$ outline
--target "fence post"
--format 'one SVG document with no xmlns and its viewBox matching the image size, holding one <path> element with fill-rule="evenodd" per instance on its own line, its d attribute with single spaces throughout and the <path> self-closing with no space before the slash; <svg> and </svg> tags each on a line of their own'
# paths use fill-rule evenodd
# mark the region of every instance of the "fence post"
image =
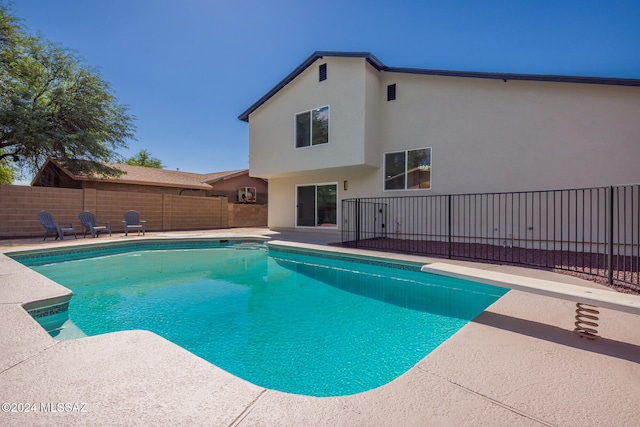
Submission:
<svg viewBox="0 0 640 427">
<path fill-rule="evenodd" d="M 448 258 L 451 259 L 452 257 L 452 196 L 450 193 L 447 197 L 448 201 L 448 222 L 447 226 L 448 230 Z"/>
<path fill-rule="evenodd" d="M 613 265 L 614 235 L 614 187 L 610 185 L 609 190 L 610 195 L 609 200 L 609 224 L 608 231 L 609 245 L 607 262 L 608 274 L 608 282 L 611 286 L 613 283 Z"/>
<path fill-rule="evenodd" d="M 356 221 L 355 234 L 356 232 L 355 241 L 355 245 L 357 249 L 359 243 L 360 237 L 360 200 L 358 197 L 356 200 L 356 207 L 355 211 Z"/>
</svg>

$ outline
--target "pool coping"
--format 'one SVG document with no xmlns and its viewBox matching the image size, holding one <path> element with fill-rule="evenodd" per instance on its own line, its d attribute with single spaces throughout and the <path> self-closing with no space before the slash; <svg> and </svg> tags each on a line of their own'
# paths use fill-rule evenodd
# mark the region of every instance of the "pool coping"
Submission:
<svg viewBox="0 0 640 427">
<path fill-rule="evenodd" d="M 86 411 L 11 413 L 4 417 L 9 425 L 63 421 L 68 425 L 100 424 L 179 423 L 229 425 L 418 425 L 428 421 L 434 424 L 463 425 L 577 425 L 582 419 L 585 423 L 630 425 L 635 418 L 634 403 L 640 399 L 640 339 L 637 334 L 638 316 L 604 310 L 608 318 L 600 342 L 590 343 L 571 336 L 565 319 L 574 308 L 568 302 L 511 291 L 400 378 L 382 387 L 352 396 L 325 398 L 292 395 L 262 388 L 235 377 L 156 335 L 143 331 L 127 331 L 59 343 L 48 336 L 21 306 L 31 304 L 35 294 L 51 298 L 67 298 L 61 286 L 46 280 L 38 280 L 3 254 L 16 249 L 0 251 L 0 342 L 4 343 L 0 352 L 0 402 L 86 403 Z M 272 244 L 351 254 L 358 256 L 430 263 L 433 259 L 317 245 L 307 243 L 274 240 Z M 513 272 L 530 277 L 542 277 L 589 287 L 599 286 L 574 278 L 514 267 L 455 262 L 488 270 Z M 563 399 L 548 391 L 555 385 Z M 601 388 L 599 392 L 590 391 L 595 384 Z M 224 232 L 207 234 L 221 236 Z"/>
</svg>

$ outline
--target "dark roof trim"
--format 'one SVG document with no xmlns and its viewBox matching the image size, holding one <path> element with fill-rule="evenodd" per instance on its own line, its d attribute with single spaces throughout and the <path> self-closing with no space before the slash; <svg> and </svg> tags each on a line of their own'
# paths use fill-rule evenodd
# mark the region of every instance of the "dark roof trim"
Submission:
<svg viewBox="0 0 640 427">
<path fill-rule="evenodd" d="M 524 74 L 508 73 L 476 72 L 470 72 L 443 70 L 421 69 L 393 67 L 386 67 L 383 71 L 392 72 L 441 76 L 460 77 L 475 78 L 496 79 L 505 81 L 512 80 L 539 81 L 552 82 L 575 83 L 628 86 L 640 86 L 640 79 L 618 78 L 591 77 L 575 76 L 551 75 Z"/>
<path fill-rule="evenodd" d="M 494 79 L 506 81 L 513 80 L 556 82 L 627 86 L 640 86 L 640 79 L 571 76 L 524 74 L 507 73 L 473 72 L 394 67 L 388 67 L 372 54 L 368 52 L 347 52 L 325 51 L 316 51 L 274 87 L 250 107 L 238 116 L 239 120 L 248 122 L 250 114 L 272 97 L 317 60 L 326 56 L 333 57 L 363 58 L 379 71 L 440 76 L 476 78 Z"/>
</svg>

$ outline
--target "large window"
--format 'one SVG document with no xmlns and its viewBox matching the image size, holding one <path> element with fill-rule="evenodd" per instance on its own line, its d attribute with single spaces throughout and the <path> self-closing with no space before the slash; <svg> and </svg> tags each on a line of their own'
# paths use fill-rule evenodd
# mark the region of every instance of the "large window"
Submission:
<svg viewBox="0 0 640 427">
<path fill-rule="evenodd" d="M 299 227 L 337 227 L 337 184 L 324 184 L 320 185 L 306 185 L 297 187 L 297 202 L 296 225 Z"/>
<path fill-rule="evenodd" d="M 296 114 L 295 119 L 295 147 L 298 148 L 316 145 L 325 144 L 329 142 L 329 106 L 325 106 L 316 109 Z"/>
<path fill-rule="evenodd" d="M 384 162 L 384 190 L 408 190 L 427 189 L 431 188 L 431 148 L 422 148 L 395 152 L 385 153 Z"/>
</svg>

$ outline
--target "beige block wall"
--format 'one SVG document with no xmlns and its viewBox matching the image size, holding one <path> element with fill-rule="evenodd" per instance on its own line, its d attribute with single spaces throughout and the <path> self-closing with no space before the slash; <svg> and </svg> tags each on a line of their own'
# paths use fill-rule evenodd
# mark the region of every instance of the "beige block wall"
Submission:
<svg viewBox="0 0 640 427">
<path fill-rule="evenodd" d="M 137 210 L 141 215 L 141 219 L 147 221 L 146 228 L 151 231 L 159 231 L 226 228 L 233 225 L 229 222 L 228 201 L 226 197 L 212 198 L 141 193 L 106 191 L 91 189 L 66 189 L 43 187 L 0 185 L 0 237 L 26 237 L 43 236 L 44 229 L 36 216 L 41 209 L 50 211 L 58 223 L 72 223 L 78 233 L 83 233 L 83 228 L 78 218 L 79 213 L 86 209 L 95 213 L 99 222 L 110 222 L 112 231 L 118 233 L 124 230 L 122 223 L 124 211 Z M 266 225 L 266 218 L 262 219 L 260 212 L 266 211 L 266 206 L 254 205 L 240 207 L 238 217 L 243 224 Z M 259 213 L 251 213 L 252 209 Z"/>
<path fill-rule="evenodd" d="M 228 204 L 228 222 L 230 227 L 248 227 L 267 226 L 268 218 L 268 205 L 246 204 Z"/>
<path fill-rule="evenodd" d="M 38 212 L 44 209 L 50 211 L 58 223 L 72 223 L 78 229 L 82 228 L 78 219 L 78 215 L 83 209 L 84 205 L 83 190 L 75 189 L 51 188 L 18 186 L 0 185 L 0 237 L 21 237 L 43 235 L 44 230 L 37 217 Z"/>
<path fill-rule="evenodd" d="M 163 194 L 138 193 L 109 191 L 97 191 L 97 204 L 94 212 L 99 222 L 110 221 L 112 232 L 116 232 L 125 231 L 122 223 L 124 211 L 135 210 L 139 212 L 141 219 L 146 221 L 146 229 L 153 230 L 164 231 L 163 216 Z"/>
<path fill-rule="evenodd" d="M 220 224 L 228 225 L 227 220 L 227 199 L 223 197 L 217 198 L 187 197 L 189 196 L 169 196 L 170 200 L 170 207 L 167 209 L 170 213 L 170 220 L 167 225 L 168 229 L 175 230 L 203 229 L 222 228 Z"/>
</svg>

